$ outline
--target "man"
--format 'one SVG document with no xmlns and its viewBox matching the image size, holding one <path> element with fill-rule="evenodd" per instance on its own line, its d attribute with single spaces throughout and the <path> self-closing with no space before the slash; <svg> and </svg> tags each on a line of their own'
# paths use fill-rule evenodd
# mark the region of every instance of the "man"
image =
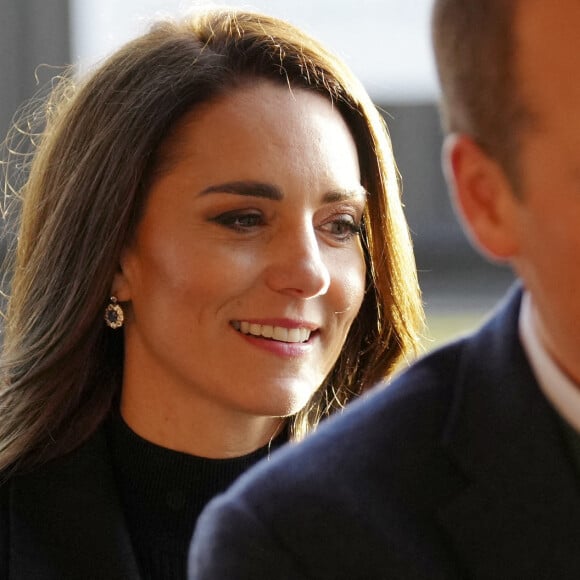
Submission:
<svg viewBox="0 0 580 580">
<path fill-rule="evenodd" d="M 383 578 L 580 579 L 580 0 L 436 0 L 433 21 L 435 52 L 443 93 L 443 115 L 448 134 L 443 152 L 454 199 L 470 236 L 485 255 L 510 262 L 521 281 L 480 331 L 423 359 L 388 387 L 359 402 L 298 447 L 290 447 L 243 479 L 210 508 L 200 523 L 190 557 L 190 572 L 195 579 L 366 579 Z"/>
</svg>

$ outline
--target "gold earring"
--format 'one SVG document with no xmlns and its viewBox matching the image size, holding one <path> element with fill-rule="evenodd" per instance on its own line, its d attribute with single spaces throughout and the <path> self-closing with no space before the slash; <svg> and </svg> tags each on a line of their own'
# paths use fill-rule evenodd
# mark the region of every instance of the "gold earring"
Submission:
<svg viewBox="0 0 580 580">
<path fill-rule="evenodd" d="M 114 296 L 110 296 L 110 302 L 107 306 L 104 313 L 104 318 L 105 322 L 109 327 L 113 329 L 117 329 L 123 326 L 124 320 L 124 313 L 122 307 L 118 303 L 118 299 Z"/>
</svg>

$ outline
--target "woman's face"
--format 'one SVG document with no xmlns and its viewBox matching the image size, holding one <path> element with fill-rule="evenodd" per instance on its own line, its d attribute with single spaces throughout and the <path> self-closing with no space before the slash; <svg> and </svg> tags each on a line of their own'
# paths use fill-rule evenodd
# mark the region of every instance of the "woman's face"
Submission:
<svg viewBox="0 0 580 580">
<path fill-rule="evenodd" d="M 361 184 L 355 143 L 341 115 L 324 97 L 302 90 L 261 82 L 238 90 L 187 115 L 161 149 L 168 166 L 154 179 L 134 241 L 124 250 L 112 291 L 126 304 L 124 393 L 141 400 L 141 405 L 184 406 L 193 414 L 219 409 L 225 413 L 259 416 L 285 416 L 301 410 L 335 363 L 362 302 L 365 288 L 365 263 L 358 231 L 367 197 Z"/>
</svg>

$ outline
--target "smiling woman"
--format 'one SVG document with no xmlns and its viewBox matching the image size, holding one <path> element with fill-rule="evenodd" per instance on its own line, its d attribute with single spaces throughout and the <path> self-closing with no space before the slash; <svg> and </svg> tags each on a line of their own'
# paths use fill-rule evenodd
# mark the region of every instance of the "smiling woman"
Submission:
<svg viewBox="0 0 580 580">
<path fill-rule="evenodd" d="M 391 148 L 380 116 L 362 87 L 340 61 L 294 27 L 263 15 L 218 10 L 159 25 L 119 50 L 78 87 L 64 79 L 46 104 L 47 120 L 22 191 L 22 215 L 11 292 L 2 365 L 0 444 L 0 571 L 13 577 L 184 578 L 187 548 L 198 514 L 211 497 L 226 488 L 239 474 L 288 440 L 299 440 L 321 421 L 392 372 L 402 357 L 412 353 L 423 318 L 409 236 L 402 211 Z"/>
<path fill-rule="evenodd" d="M 365 261 L 359 233 L 366 202 L 354 140 L 340 113 L 321 95 L 299 88 L 290 93 L 287 87 L 267 80 L 244 85 L 182 118 L 158 154 L 172 160 L 152 181 L 136 233 L 123 250 L 111 291 L 126 307 L 124 377 L 120 413 L 131 428 L 152 442 L 205 457 L 220 457 L 248 453 L 267 443 L 285 419 L 303 409 L 333 367 L 362 303 L 365 289 Z"/>
</svg>

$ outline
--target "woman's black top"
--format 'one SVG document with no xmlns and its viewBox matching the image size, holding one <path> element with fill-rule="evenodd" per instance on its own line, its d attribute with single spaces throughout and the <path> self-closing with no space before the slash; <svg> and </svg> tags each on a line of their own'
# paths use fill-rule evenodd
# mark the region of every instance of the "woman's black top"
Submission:
<svg viewBox="0 0 580 580">
<path fill-rule="evenodd" d="M 117 412 L 110 420 L 107 431 L 114 472 L 128 528 L 143 580 L 185 579 L 188 549 L 196 522 L 204 506 L 217 494 L 227 489 L 237 477 L 286 441 L 286 435 L 278 436 L 271 444 L 242 457 L 227 459 L 208 459 L 170 450 L 154 444 L 140 437 L 129 428 Z"/>
</svg>

